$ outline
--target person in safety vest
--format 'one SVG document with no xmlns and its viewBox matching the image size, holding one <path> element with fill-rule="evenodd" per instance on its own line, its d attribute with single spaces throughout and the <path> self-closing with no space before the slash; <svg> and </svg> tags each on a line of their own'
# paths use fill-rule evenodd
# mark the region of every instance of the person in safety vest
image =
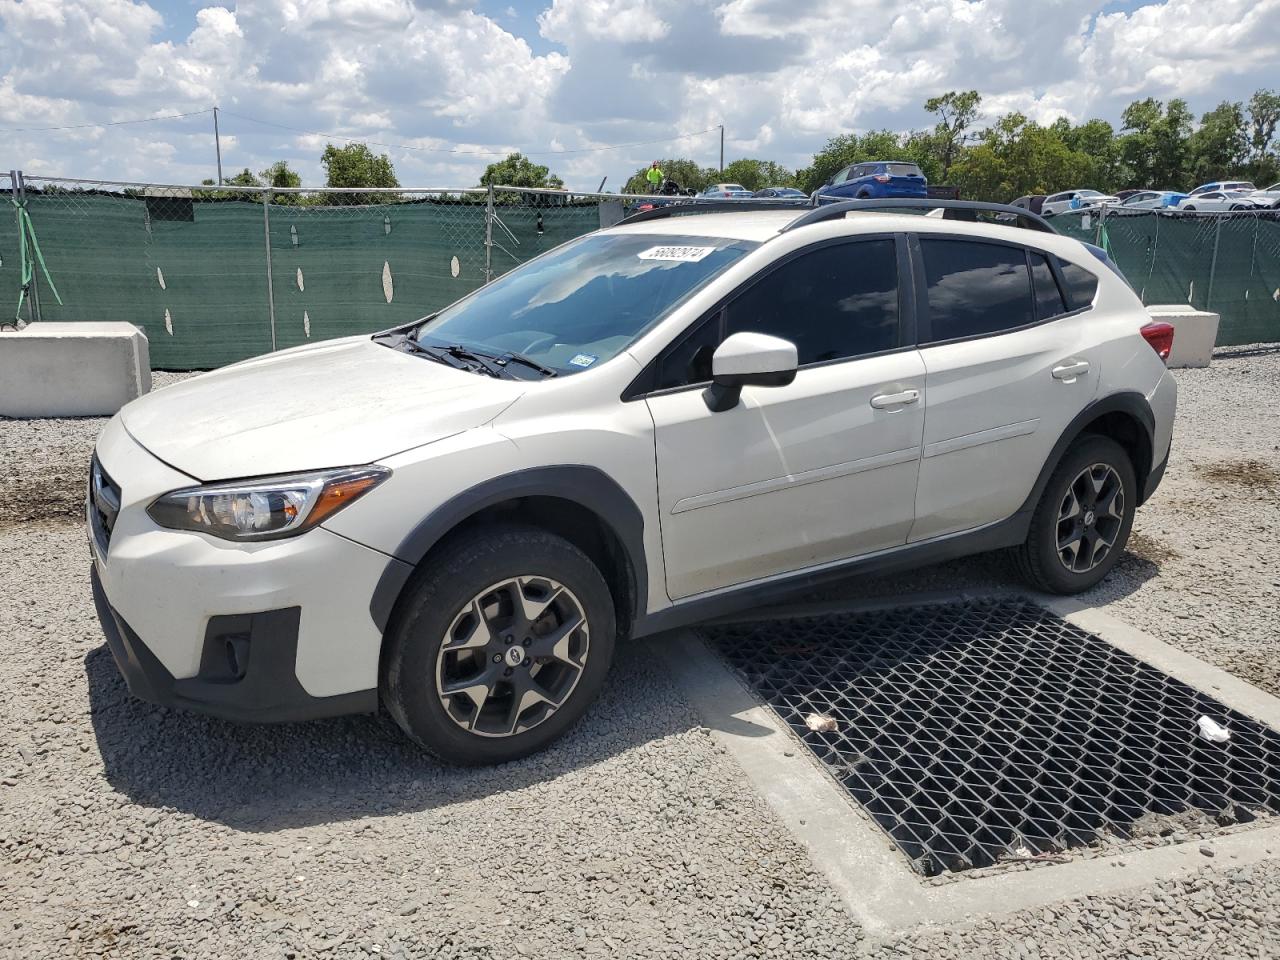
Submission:
<svg viewBox="0 0 1280 960">
<path fill-rule="evenodd" d="M 666 176 L 655 159 L 649 169 L 646 173 L 646 177 L 651 193 L 658 193 Z"/>
</svg>

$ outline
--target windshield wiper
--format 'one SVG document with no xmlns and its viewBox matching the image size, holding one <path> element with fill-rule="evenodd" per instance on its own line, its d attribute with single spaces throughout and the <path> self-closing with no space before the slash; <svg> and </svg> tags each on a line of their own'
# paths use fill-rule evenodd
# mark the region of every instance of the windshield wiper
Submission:
<svg viewBox="0 0 1280 960">
<path fill-rule="evenodd" d="M 519 353 L 509 351 L 494 359 L 500 363 L 513 362 L 518 363 L 528 367 L 538 372 L 547 378 L 556 377 L 557 371 Z"/>
<path fill-rule="evenodd" d="M 442 348 L 436 348 L 425 346 L 404 333 L 374 334 L 372 340 L 394 349 L 423 356 L 436 362 L 461 370 L 472 370 L 474 365 Z"/>
</svg>

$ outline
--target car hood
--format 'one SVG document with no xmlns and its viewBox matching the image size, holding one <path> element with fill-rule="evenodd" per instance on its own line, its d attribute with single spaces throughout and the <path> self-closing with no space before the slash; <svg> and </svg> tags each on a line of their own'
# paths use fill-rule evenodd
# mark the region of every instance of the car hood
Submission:
<svg viewBox="0 0 1280 960">
<path fill-rule="evenodd" d="M 421 356 L 399 352 L 361 337 L 323 343 L 267 355 L 174 384 L 128 404 L 121 413 L 124 426 L 137 442 L 173 467 L 204 482 L 368 463 L 487 423 L 516 400 L 529 384 L 502 380 L 454 369 Z"/>
</svg>

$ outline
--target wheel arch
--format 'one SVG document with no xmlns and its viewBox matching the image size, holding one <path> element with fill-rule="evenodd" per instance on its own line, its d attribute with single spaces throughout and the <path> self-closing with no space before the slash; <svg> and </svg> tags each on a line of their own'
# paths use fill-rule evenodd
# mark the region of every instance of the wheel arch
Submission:
<svg viewBox="0 0 1280 960">
<path fill-rule="evenodd" d="M 1093 402 L 1077 415 L 1065 429 L 1046 460 L 1030 494 L 1018 512 L 1029 517 L 1036 507 L 1051 476 L 1069 447 L 1084 434 L 1091 433 L 1108 437 L 1118 443 L 1130 457 L 1139 487 L 1137 504 L 1141 505 L 1147 493 L 1147 481 L 1154 464 L 1154 445 L 1155 417 L 1147 398 L 1137 391 L 1125 391 L 1109 395 Z"/>
<path fill-rule="evenodd" d="M 594 466 L 566 465 L 533 468 L 490 479 L 459 494 L 425 515 L 402 540 L 375 587 L 368 610 L 379 631 L 384 634 L 394 610 L 411 577 L 453 538 L 488 524 L 511 522 L 538 527 L 560 536 L 581 549 L 600 568 L 619 610 L 618 632 L 621 637 L 647 606 L 647 565 L 643 541 L 644 521 L 640 508 L 615 480 Z"/>
</svg>

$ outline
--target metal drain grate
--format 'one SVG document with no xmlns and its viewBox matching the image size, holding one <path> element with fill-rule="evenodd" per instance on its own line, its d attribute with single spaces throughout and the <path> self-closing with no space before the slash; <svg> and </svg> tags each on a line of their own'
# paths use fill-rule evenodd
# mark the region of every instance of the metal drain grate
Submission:
<svg viewBox="0 0 1280 960">
<path fill-rule="evenodd" d="M 1260 810 L 1280 811 L 1280 735 L 1031 603 L 990 601 L 702 628 L 703 634 L 806 744 L 926 876 L 1095 843 L 1108 831 L 1125 838 L 1143 815 L 1202 811 L 1222 824 L 1252 820 Z M 1213 743 L 1198 735 L 1197 719 L 1204 714 L 1231 731 L 1227 743 Z M 805 718 L 815 713 L 836 721 L 830 733 L 810 730 Z"/>
</svg>

